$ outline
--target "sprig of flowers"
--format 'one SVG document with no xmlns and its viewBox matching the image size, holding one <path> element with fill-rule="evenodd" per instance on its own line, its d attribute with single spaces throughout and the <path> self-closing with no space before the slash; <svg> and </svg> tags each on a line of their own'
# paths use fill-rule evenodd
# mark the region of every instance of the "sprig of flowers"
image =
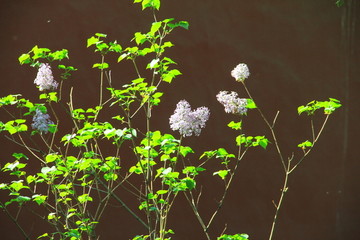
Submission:
<svg viewBox="0 0 360 240">
<path fill-rule="evenodd" d="M 47 63 L 41 63 L 35 80 L 34 81 L 35 84 L 38 85 L 40 91 L 49 90 L 53 90 L 57 88 L 58 87 L 58 83 L 55 81 L 52 73 L 51 66 Z"/>
<path fill-rule="evenodd" d="M 38 131 L 41 133 L 48 133 L 50 125 L 54 124 L 54 122 L 50 120 L 50 116 L 47 114 L 38 109 L 36 109 L 36 112 L 33 118 L 33 122 L 31 125 L 33 129 Z"/>
<path fill-rule="evenodd" d="M 201 132 L 201 129 L 205 127 L 206 122 L 209 118 L 210 112 L 207 107 L 200 107 L 195 110 L 191 110 L 190 104 L 185 100 L 181 100 L 177 105 L 173 115 L 169 119 L 171 129 L 175 131 L 178 130 L 183 137 L 191 136 L 193 135 L 199 136 Z"/>
<path fill-rule="evenodd" d="M 249 69 L 247 65 L 243 63 L 239 63 L 231 72 L 231 76 L 235 78 L 235 80 L 239 82 L 243 82 L 244 80 L 250 76 L 250 74 Z"/>
<path fill-rule="evenodd" d="M 231 92 L 224 91 L 220 91 L 217 95 L 217 99 L 225 108 L 225 112 L 235 114 L 245 115 L 246 114 L 248 109 L 247 108 L 248 103 L 246 98 L 239 98 L 237 93 L 233 91 Z"/>
</svg>

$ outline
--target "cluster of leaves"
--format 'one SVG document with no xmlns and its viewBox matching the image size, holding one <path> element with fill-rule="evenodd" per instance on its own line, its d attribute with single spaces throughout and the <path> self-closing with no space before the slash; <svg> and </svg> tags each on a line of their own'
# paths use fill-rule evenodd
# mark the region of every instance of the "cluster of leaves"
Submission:
<svg viewBox="0 0 360 240">
<path fill-rule="evenodd" d="M 14 106 L 24 111 L 20 112 L 21 118 L 15 118 L 6 122 L 0 121 L 0 132 L 6 131 L 11 135 L 22 132 L 25 132 L 29 130 L 28 124 L 29 120 L 26 116 L 33 116 L 36 112 L 36 110 L 40 110 L 43 113 L 47 113 L 47 109 L 44 103 L 33 103 L 29 100 L 22 97 L 21 94 L 10 94 L 10 95 L 0 98 L 0 108 L 2 107 L 4 108 L 10 106 Z M 54 91 L 53 93 L 45 94 L 40 94 L 39 98 L 44 99 L 48 102 L 57 101 L 57 95 Z M 53 133 L 57 131 L 56 125 L 51 125 L 53 126 L 49 126 L 49 131 Z M 31 132 L 31 136 L 38 132 L 35 130 Z"/>
<path fill-rule="evenodd" d="M 193 150 L 189 147 L 181 146 L 179 141 L 169 134 L 162 135 L 159 131 L 147 132 L 143 140 L 137 140 L 138 131 L 131 126 L 131 118 L 142 108 L 149 113 L 153 106 L 160 104 L 163 93 L 157 90 L 161 82 L 171 83 L 175 77 L 181 74 L 180 70 L 170 68 L 175 62 L 164 54 L 166 49 L 174 45 L 170 42 L 163 39 L 177 27 L 188 29 L 188 23 L 184 21 L 176 22 L 172 18 L 152 23 L 149 33 L 135 33 L 134 39 L 136 46 L 124 48 L 115 41 L 106 43 L 107 34 L 97 33 L 87 40 L 87 47 L 95 47 L 94 51 L 102 56 L 102 62 L 93 64 L 93 68 L 97 68 L 103 72 L 111 67 L 103 60 L 108 53 L 119 54 L 118 61 L 129 60 L 135 64 L 138 57 L 155 55 L 145 68 L 153 73 L 153 78 L 149 80 L 140 76 L 138 71 L 138 78 L 123 86 L 122 89 L 108 88 L 111 94 L 110 98 L 105 102 L 101 100 L 99 105 L 85 109 L 73 107 L 72 98 L 67 111 L 74 124 L 72 131 L 60 137 L 60 142 L 56 143 L 57 123 L 50 127 L 49 133 L 51 136 L 47 137 L 35 130 L 29 135 L 31 118 L 37 110 L 46 113 L 51 104 L 61 104 L 56 92 L 46 92 L 39 94 L 40 103 L 34 103 L 18 95 L 10 95 L 0 99 L 0 107 L 7 110 L 14 105 L 19 111 L 19 118 L 12 114 L 13 121 L 0 122 L 0 131 L 10 134 L 13 141 L 22 145 L 33 155 L 29 158 L 21 153 L 14 154 L 15 160 L 5 164 L 2 170 L 15 177 L 14 181 L 0 184 L 0 189 L 9 192 L 9 199 L 0 205 L 7 212 L 7 206 L 15 202 L 23 206 L 33 203 L 43 206 L 48 212 L 45 219 L 56 229 L 53 233 L 45 233 L 38 238 L 80 239 L 85 236 L 94 237 L 97 223 L 111 196 L 146 226 L 153 223 L 145 223 L 130 209 L 126 205 L 114 191 L 133 175 L 143 176 L 146 182 L 152 184 L 159 180 L 159 189 L 147 188 L 143 193 L 140 186 L 134 191 L 139 193 L 140 204 L 139 209 L 144 211 L 146 215 L 152 214 L 158 219 L 165 219 L 178 192 L 192 190 L 196 187 L 195 176 L 204 169 L 192 166 L 181 166 L 178 162 L 179 155 L 184 158 Z M 47 63 L 68 59 L 68 50 L 53 51 L 36 46 L 27 53 L 22 54 L 19 58 L 20 64 L 28 64 L 33 67 L 39 67 L 41 63 Z M 131 142 L 137 163 L 128 169 L 122 169 L 119 152 L 125 142 Z M 98 120 L 99 115 L 110 101 L 110 107 L 117 104 L 123 111 L 123 115 L 117 115 L 112 118 L 118 120 L 123 127 L 117 127 L 112 123 Z M 173 234 L 173 230 L 167 230 L 163 223 L 157 234 L 151 228 L 151 234 L 133 239 L 166 239 L 166 235 Z M 59 64 L 58 68 L 64 70 L 61 76 L 62 80 L 67 79 L 76 68 Z M 102 144 L 106 147 L 109 143 L 113 145 L 116 153 L 112 156 L 103 156 L 101 148 Z M 35 160 L 39 160 L 41 166 L 38 172 L 32 173 L 26 171 L 27 165 Z M 144 10 L 149 7 L 159 10 L 160 1 L 145 1 L 134 1 L 141 2 Z M 33 144 L 31 139 L 33 134 L 40 134 L 43 145 Z M 95 211 L 89 209 L 89 205 L 95 206 Z M 134 111 L 133 102 L 138 103 Z M 77 153 L 70 156 L 69 152 Z"/>
<path fill-rule="evenodd" d="M 310 102 L 306 105 L 303 105 L 298 107 L 298 111 L 299 115 L 304 112 L 308 114 L 309 115 L 314 115 L 316 110 L 323 109 L 324 111 L 324 113 L 328 115 L 333 113 L 337 108 L 341 107 L 340 101 L 336 99 L 332 98 L 329 98 L 329 101 L 315 101 L 315 100 Z"/>
<path fill-rule="evenodd" d="M 53 52 L 50 49 L 46 48 L 40 48 L 37 46 L 35 46 L 27 53 L 22 54 L 18 59 L 20 64 L 22 65 L 24 64 L 28 64 L 33 67 L 39 67 L 41 63 L 47 62 L 60 61 L 64 60 L 69 58 L 67 49 L 58 50 Z M 61 79 L 64 80 L 70 77 L 72 71 L 76 71 L 77 69 L 72 66 L 67 66 L 62 64 L 58 64 L 58 69 L 63 70 L 63 73 L 61 73 Z"/>
</svg>

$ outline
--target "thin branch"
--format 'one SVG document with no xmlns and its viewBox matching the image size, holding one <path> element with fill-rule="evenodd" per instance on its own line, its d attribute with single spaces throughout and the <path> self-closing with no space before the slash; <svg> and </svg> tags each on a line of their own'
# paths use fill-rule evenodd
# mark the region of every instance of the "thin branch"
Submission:
<svg viewBox="0 0 360 240">
<path fill-rule="evenodd" d="M 242 155 L 238 157 L 236 164 L 233 171 L 230 176 L 230 178 L 225 187 L 225 189 L 222 197 L 219 203 L 217 208 L 211 217 L 206 227 L 206 229 L 208 229 L 212 223 L 215 217 L 218 213 L 222 206 L 226 197 L 231 184 L 234 178 L 236 172 L 238 168 L 240 162 L 243 158 L 249 148 L 246 148 Z M 241 148 L 241 145 L 238 147 Z M 240 154 L 240 151 L 239 152 Z"/>
<path fill-rule="evenodd" d="M 207 228 L 196 207 L 194 201 L 194 200 L 193 196 L 191 201 L 185 192 L 184 193 L 184 194 L 195 215 L 199 222 L 202 227 L 203 230 L 205 235 L 208 240 L 212 240 L 211 239 L 207 231 Z M 190 193 L 191 195 L 191 192 Z"/>
<path fill-rule="evenodd" d="M 273 236 L 275 230 L 276 222 L 277 224 L 277 219 L 281 205 L 284 199 L 285 193 L 287 192 L 288 188 L 288 182 L 290 171 L 289 173 L 291 159 L 289 158 L 288 160 L 287 167 L 284 180 L 283 187 L 281 190 L 281 194 L 279 200 L 277 204 L 274 203 L 274 205 L 276 208 L 276 209 L 272 225 L 269 237 L 269 240 L 271 240 Z"/>
<path fill-rule="evenodd" d="M 271 132 L 274 142 L 276 148 L 281 161 L 285 172 L 286 172 L 286 166 L 282 153 L 280 149 L 280 147 L 278 143 L 276 135 L 274 131 L 274 127 L 275 121 L 277 117 L 278 114 L 277 113 L 275 119 L 274 117 L 273 125 L 270 125 L 269 121 L 267 119 L 263 113 L 262 113 L 261 109 L 257 106 L 257 110 L 258 110 L 261 116 L 265 122 L 266 124 L 269 128 Z M 245 89 L 250 99 L 251 99 L 254 101 L 249 91 L 246 86 L 245 82 L 242 82 Z"/>
<path fill-rule="evenodd" d="M 318 133 L 314 139 L 313 140 L 312 147 L 306 151 L 302 157 L 289 171 L 289 173 L 293 172 L 306 157 L 312 150 L 314 147 L 314 146 L 318 140 L 323 131 L 326 124 L 328 120 L 330 115 L 327 115 Z M 313 123 L 312 126 L 313 128 Z M 315 134 L 313 135 L 315 136 Z"/>
<path fill-rule="evenodd" d="M 1 202 L 0 201 L 0 205 L 3 210 L 4 208 L 4 211 L 6 214 L 17 227 L 20 231 L 23 236 L 24 236 L 26 240 L 30 240 L 30 237 L 29 236 L 21 226 L 18 222 L 16 218 L 15 219 L 7 209 L 5 205 Z"/>
</svg>

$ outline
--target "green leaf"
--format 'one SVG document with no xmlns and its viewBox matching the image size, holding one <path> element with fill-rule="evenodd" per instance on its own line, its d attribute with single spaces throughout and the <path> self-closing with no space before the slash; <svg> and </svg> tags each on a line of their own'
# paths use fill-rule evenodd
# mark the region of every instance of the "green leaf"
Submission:
<svg viewBox="0 0 360 240">
<path fill-rule="evenodd" d="M 187 189 L 191 190 L 195 188 L 196 187 L 196 183 L 194 179 L 188 177 L 183 179 L 180 181 L 184 182 L 187 188 Z"/>
<path fill-rule="evenodd" d="M 49 55 L 53 60 L 57 60 L 59 61 L 65 58 L 69 58 L 68 55 L 68 51 L 67 49 L 63 49 L 63 50 L 56 51 L 52 53 Z"/>
<path fill-rule="evenodd" d="M 26 177 L 26 182 L 29 184 L 35 181 L 36 179 L 37 178 L 31 175 L 30 175 Z"/>
<path fill-rule="evenodd" d="M 188 153 L 194 153 L 193 149 L 191 147 L 187 146 L 180 146 L 180 150 L 179 148 L 180 154 L 184 157 L 186 157 Z"/>
<path fill-rule="evenodd" d="M 16 158 L 18 160 L 22 159 L 23 158 L 27 160 L 29 159 L 25 154 L 21 153 L 13 153 L 12 156 Z"/>
<path fill-rule="evenodd" d="M 134 34 L 134 38 L 137 45 L 143 44 L 143 43 L 147 41 L 147 35 L 145 34 L 140 33 L 142 32 L 137 32 Z"/>
<path fill-rule="evenodd" d="M 207 170 L 206 169 L 199 167 L 192 166 L 188 166 L 184 168 L 182 172 L 185 174 L 190 176 L 193 177 L 199 174 L 199 172 L 203 171 Z"/>
<path fill-rule="evenodd" d="M 33 201 L 34 201 L 39 205 L 43 204 L 46 200 L 47 198 L 47 196 L 43 195 L 36 194 L 32 196 Z"/>
<path fill-rule="evenodd" d="M 131 54 L 127 52 L 122 54 L 118 57 L 117 62 L 123 61 L 122 60 L 124 59 L 130 55 Z"/>
<path fill-rule="evenodd" d="M 111 42 L 109 43 L 110 47 L 109 49 L 110 51 L 120 53 L 122 50 L 122 48 L 120 44 L 119 44 L 115 41 L 113 42 Z"/>
<path fill-rule="evenodd" d="M 105 63 L 95 63 L 92 67 L 92 68 L 105 69 L 109 68 L 109 64 L 104 62 Z"/>
<path fill-rule="evenodd" d="M 246 108 L 250 109 L 254 109 L 258 107 L 256 106 L 255 102 L 251 99 L 245 99 L 247 100 L 247 104 Z"/>
<path fill-rule="evenodd" d="M 31 61 L 31 56 L 28 54 L 22 54 L 18 59 L 21 65 L 23 64 L 27 64 L 31 63 L 32 59 Z"/>
<path fill-rule="evenodd" d="M 19 173 L 15 170 L 19 170 L 24 168 L 27 164 L 18 162 L 20 161 L 17 161 L 17 160 L 12 163 L 6 163 L 4 167 L 2 169 L 4 172 L 9 171 L 14 172 L 10 174 L 14 175 L 18 175 L 15 173 Z M 23 175 L 22 173 L 21 175 Z"/>
<path fill-rule="evenodd" d="M 105 173 L 104 175 L 104 179 L 107 181 L 116 181 L 118 179 L 118 175 L 117 174 L 113 172 L 108 172 L 110 173 Z"/>
<path fill-rule="evenodd" d="M 2 129 L 7 131 L 12 135 L 18 132 L 20 132 L 27 131 L 28 129 L 27 125 L 21 123 L 25 123 L 27 121 L 24 119 L 17 119 L 15 120 L 9 121 L 4 124 L 2 123 L 1 129 L 2 127 Z"/>
<path fill-rule="evenodd" d="M 170 28 L 174 29 L 173 28 L 179 27 L 183 28 L 187 30 L 189 29 L 189 23 L 186 21 L 180 21 L 176 23 L 169 23 L 167 24 Z"/>
<path fill-rule="evenodd" d="M 179 21 L 178 24 L 178 26 L 183 28 L 187 30 L 189 29 L 189 23 L 186 21 Z"/>
<path fill-rule="evenodd" d="M 150 34 L 153 35 L 159 30 L 162 24 L 162 22 L 153 22 L 150 30 Z"/>
<path fill-rule="evenodd" d="M 313 146 L 313 143 L 307 140 L 303 142 L 299 144 L 298 143 L 298 147 L 303 148 L 301 149 L 305 149 Z"/>
<path fill-rule="evenodd" d="M 34 60 L 41 58 L 47 58 L 47 53 L 50 52 L 51 52 L 51 50 L 47 48 L 38 48 L 38 46 L 34 46 L 32 50 L 31 51 L 33 52 L 34 56 L 31 58 Z"/>
<path fill-rule="evenodd" d="M 4 106 L 9 105 L 13 105 L 18 103 L 19 102 L 18 97 L 22 96 L 20 94 L 14 95 L 10 94 L 12 95 L 10 95 L 0 98 L 0 107 L 6 105 Z"/>
<path fill-rule="evenodd" d="M 159 190 L 156 192 L 158 195 L 162 195 L 168 193 L 168 190 Z"/>
<path fill-rule="evenodd" d="M 149 7 L 154 9 L 159 10 L 160 6 L 160 0 L 142 0 L 142 9 L 143 10 Z M 134 1 L 137 2 L 141 2 L 141 1 Z"/>
<path fill-rule="evenodd" d="M 169 72 L 163 74 L 162 77 L 163 81 L 170 83 L 171 83 L 173 79 L 177 76 L 182 74 L 179 70 L 175 69 L 172 69 L 174 70 L 170 70 Z"/>
<path fill-rule="evenodd" d="M 47 233 L 45 233 L 43 234 L 36 239 L 38 239 L 46 237 L 49 237 L 49 234 Z"/>
<path fill-rule="evenodd" d="M 15 200 L 16 202 L 21 203 L 26 202 L 31 200 L 31 198 L 26 196 L 18 196 Z"/>
<path fill-rule="evenodd" d="M 228 175 L 230 170 L 220 170 L 218 171 L 213 173 L 213 175 L 217 175 L 224 180 L 225 180 L 226 176 Z"/>
<path fill-rule="evenodd" d="M 231 121 L 227 126 L 235 130 L 241 130 L 242 126 L 242 121 L 238 122 Z"/>
<path fill-rule="evenodd" d="M 11 188 L 16 192 L 21 191 L 19 190 L 26 188 L 24 189 L 29 189 L 29 187 L 24 185 L 23 182 L 23 180 L 19 180 L 17 181 L 12 181 L 10 185 L 8 186 Z"/>
<path fill-rule="evenodd" d="M 260 137 L 262 138 L 258 139 L 259 144 L 262 148 L 266 149 L 267 146 L 269 141 L 264 137 Z"/>
<path fill-rule="evenodd" d="M 96 46 L 97 50 L 95 51 L 99 51 L 103 53 L 107 53 L 108 49 L 109 49 L 109 45 L 105 43 L 100 43 L 96 44 Z"/>
<path fill-rule="evenodd" d="M 269 141 L 265 136 L 254 136 L 256 137 L 250 136 L 246 136 L 242 134 L 237 137 L 236 138 L 236 144 L 239 146 L 241 144 L 245 145 L 245 147 L 254 147 L 261 146 L 262 148 L 266 149 L 267 145 L 268 145 Z"/>
<path fill-rule="evenodd" d="M 53 220 L 58 218 L 55 213 L 49 213 L 47 218 L 49 219 L 47 220 Z"/>
<path fill-rule="evenodd" d="M 162 49 L 174 46 L 174 44 L 172 42 L 168 41 L 166 43 L 165 41 L 161 47 L 162 47 Z"/>
<path fill-rule="evenodd" d="M 48 93 L 43 93 L 39 95 L 39 99 L 46 99 L 48 103 L 49 102 L 58 102 L 57 92 L 50 92 Z"/>
<path fill-rule="evenodd" d="M 330 101 L 325 101 L 324 104 L 324 113 L 327 114 L 332 114 L 336 109 L 341 107 L 342 106 L 339 100 L 333 98 L 329 98 Z"/>
<path fill-rule="evenodd" d="M 222 148 L 219 148 L 219 149 L 215 151 L 216 155 L 216 158 L 221 158 L 219 159 L 225 160 L 229 158 L 235 158 L 235 155 L 233 154 L 229 154 L 226 149 Z"/>
<path fill-rule="evenodd" d="M 215 156 L 216 156 L 217 150 L 212 150 L 214 151 L 206 151 L 198 158 L 201 159 L 206 156 L 209 160 L 211 158 Z"/>
<path fill-rule="evenodd" d="M 98 38 L 93 36 L 87 39 L 87 47 L 89 47 L 96 44 L 102 42 L 98 40 L 100 39 Z"/>
<path fill-rule="evenodd" d="M 161 59 L 153 59 L 147 66 L 148 69 L 158 68 L 159 66 L 159 64 L 158 64 L 160 60 Z"/>
<path fill-rule="evenodd" d="M 78 201 L 82 204 L 87 202 L 89 201 L 93 201 L 92 197 L 91 197 L 87 194 L 82 194 L 84 195 L 80 195 L 78 198 Z"/>
<path fill-rule="evenodd" d="M 107 36 L 107 34 L 99 33 L 95 33 L 95 36 L 100 37 L 98 38 L 102 37 L 106 38 Z"/>
<path fill-rule="evenodd" d="M 54 154 L 49 154 L 45 157 L 45 161 L 48 163 L 54 162 L 56 160 L 60 158 L 60 155 Z"/>
</svg>

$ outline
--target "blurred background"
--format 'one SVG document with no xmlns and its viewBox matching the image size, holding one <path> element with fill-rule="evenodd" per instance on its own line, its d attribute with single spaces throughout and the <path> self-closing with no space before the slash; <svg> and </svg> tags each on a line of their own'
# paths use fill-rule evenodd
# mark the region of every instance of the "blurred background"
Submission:
<svg viewBox="0 0 360 240">
<path fill-rule="evenodd" d="M 358 240 L 360 235 L 360 165 L 357 142 L 359 135 L 359 112 L 360 36 L 359 26 L 360 3 L 356 0 L 345 0 L 343 7 L 337 7 L 334 0 L 271 1 L 261 0 L 211 0 L 191 1 L 163 0 L 157 19 L 172 18 L 189 21 L 189 30 L 177 29 L 169 37 L 175 46 L 167 51 L 167 55 L 178 63 L 177 68 L 183 73 L 169 85 L 163 85 L 161 91 L 165 92 L 160 105 L 154 111 L 155 128 L 172 133 L 167 121 L 179 100 L 186 99 L 193 107 L 206 106 L 211 109 L 210 119 L 201 136 L 185 138 L 184 143 L 193 147 L 199 155 L 202 151 L 224 147 L 232 152 L 237 152 L 234 143 L 235 133 L 225 126 L 235 117 L 225 113 L 215 96 L 220 90 L 237 91 L 241 97 L 246 97 L 243 87 L 231 77 L 230 72 L 238 63 L 247 63 L 252 74 L 246 82 L 257 104 L 271 120 L 279 109 L 276 129 L 285 156 L 300 155 L 297 144 L 311 137 L 309 117 L 297 115 L 297 107 L 313 100 L 339 99 L 343 105 L 331 118 L 316 148 L 291 176 L 289 189 L 280 212 L 274 239 L 285 240 L 321 239 L 332 240 Z M 100 61 L 100 56 L 86 48 L 86 40 L 95 33 L 106 33 L 108 42 L 116 40 L 124 47 L 133 46 L 132 39 L 134 32 L 148 30 L 153 19 L 150 11 L 142 11 L 139 4 L 133 5 L 131 0 L 68 0 L 56 1 L 34 0 L 1 0 L 0 5 L 0 40 L 1 52 L 0 65 L 1 79 L 0 96 L 21 93 L 27 98 L 37 101 L 38 91 L 33 83 L 37 72 L 28 66 L 20 66 L 17 59 L 36 45 L 54 50 L 68 49 L 70 58 L 64 63 L 78 68 L 67 84 L 74 86 L 73 96 L 77 107 L 90 107 L 97 103 L 99 71 L 91 68 L 93 64 Z M 275 210 L 272 201 L 278 201 L 284 175 L 281 163 L 277 157 L 274 145 L 269 145 L 267 150 L 253 149 L 240 165 L 238 174 L 223 207 L 210 232 L 217 237 L 225 227 L 228 234 L 247 233 L 252 240 L 267 239 Z M 110 206 L 97 230 L 102 239 L 128 239 L 145 232 L 134 218 L 123 209 Z M 176 233 L 174 239 L 185 240 L 204 239 L 201 228 L 184 198 L 180 196 L 171 215 L 169 225 Z M 210 163 L 209 174 L 201 178 L 205 185 L 199 209 L 207 219 L 216 205 L 224 183 L 217 177 L 211 175 L 211 169 L 216 168 L 218 163 Z M 137 77 L 129 62 L 116 63 L 117 56 L 107 59 L 111 67 L 113 84 L 118 87 Z M 267 135 L 270 139 L 270 133 L 255 110 L 249 113 L 244 122 L 244 131 L 249 135 Z M 0 212 L 0 225 L 1 239 L 8 240 L 23 239 L 14 224 L 4 212 Z M 25 211 L 21 221 L 34 238 L 46 230 L 42 221 Z M 17 145 L 0 136 L 0 165 L 12 160 L 11 154 L 18 150 Z M 319 114 L 316 119 L 320 124 L 324 117 Z M 1 117 L 6 117 L 2 110 Z"/>
</svg>

